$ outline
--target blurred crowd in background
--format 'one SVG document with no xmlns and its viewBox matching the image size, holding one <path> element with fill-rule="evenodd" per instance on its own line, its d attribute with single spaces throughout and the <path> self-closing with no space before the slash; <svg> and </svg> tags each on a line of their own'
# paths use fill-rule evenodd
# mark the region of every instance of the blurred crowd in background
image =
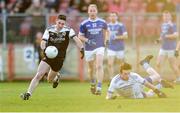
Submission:
<svg viewBox="0 0 180 113">
<path fill-rule="evenodd" d="M 137 13 L 156 12 L 161 12 L 164 10 L 168 10 L 172 12 L 179 11 L 180 9 L 180 0 L 0 0 L 0 10 L 2 13 L 2 9 L 6 9 L 8 13 L 12 14 L 17 13 L 27 13 L 32 10 L 40 11 L 42 14 L 45 10 L 43 9 L 45 9 L 50 13 L 69 13 L 72 11 L 83 12 L 87 12 L 87 8 L 89 4 L 94 3 L 98 5 L 99 12 L 108 12 L 115 11 L 121 13 Z"/>
<path fill-rule="evenodd" d="M 7 34 L 8 38 L 7 41 L 22 40 L 22 36 L 26 42 L 34 42 L 35 38 L 39 32 L 43 33 L 45 28 L 47 24 L 53 24 L 57 13 L 62 13 L 68 15 L 68 24 L 77 31 L 75 32 L 78 33 L 79 29 L 79 24 L 83 19 L 82 15 L 85 16 L 88 8 L 88 5 L 94 3 L 98 6 L 99 13 L 106 15 L 104 19 L 108 20 L 107 16 L 108 12 L 116 12 L 120 14 L 126 14 L 126 16 L 121 16 L 120 19 L 126 26 L 126 27 L 131 38 L 133 21 L 132 14 L 137 14 L 135 22 L 136 30 L 136 37 L 146 37 L 150 36 L 151 37 L 159 35 L 160 27 L 158 27 L 162 21 L 159 15 L 153 15 L 155 13 L 160 13 L 167 10 L 175 14 L 179 12 L 180 14 L 180 0 L 0 0 L 0 17 L 4 11 L 10 15 L 7 20 Z M 16 17 L 17 14 L 22 14 L 29 15 L 31 16 Z M 53 15 L 55 16 L 48 16 L 48 22 L 44 14 Z M 150 12 L 152 14 L 151 16 L 146 17 Z M 2 32 L 2 26 L 0 28 L 0 32 Z M 15 39 L 14 36 L 18 36 Z M 2 39 L 0 39 L 0 42 L 2 42 Z M 177 21 L 174 19 L 175 23 Z M 147 40 L 151 38 L 146 38 Z"/>
</svg>

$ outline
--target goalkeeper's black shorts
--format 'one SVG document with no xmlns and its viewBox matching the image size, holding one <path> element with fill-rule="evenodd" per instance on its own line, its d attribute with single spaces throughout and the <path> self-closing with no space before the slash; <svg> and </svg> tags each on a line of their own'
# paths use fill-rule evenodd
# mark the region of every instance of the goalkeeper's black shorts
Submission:
<svg viewBox="0 0 180 113">
<path fill-rule="evenodd" d="M 45 58 L 44 56 L 43 61 L 50 65 L 51 69 L 56 72 L 59 72 L 63 65 L 64 59 L 65 58 L 61 58 L 57 57 L 53 59 L 50 59 L 46 57 Z"/>
</svg>

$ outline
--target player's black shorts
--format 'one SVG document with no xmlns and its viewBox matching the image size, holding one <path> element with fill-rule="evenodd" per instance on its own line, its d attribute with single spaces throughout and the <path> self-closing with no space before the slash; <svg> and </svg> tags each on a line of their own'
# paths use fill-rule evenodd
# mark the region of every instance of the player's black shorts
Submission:
<svg viewBox="0 0 180 113">
<path fill-rule="evenodd" d="M 61 67 L 62 68 L 64 60 L 64 58 L 57 58 L 57 57 L 53 59 L 50 59 L 46 57 L 45 58 L 44 56 L 43 61 L 50 65 L 51 69 L 56 72 L 60 71 Z"/>
</svg>

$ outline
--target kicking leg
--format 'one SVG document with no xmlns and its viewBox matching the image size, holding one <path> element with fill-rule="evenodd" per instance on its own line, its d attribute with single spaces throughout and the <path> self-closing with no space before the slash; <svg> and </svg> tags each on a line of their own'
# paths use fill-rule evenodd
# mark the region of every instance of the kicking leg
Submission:
<svg viewBox="0 0 180 113">
<path fill-rule="evenodd" d="M 150 60 L 154 57 L 151 55 L 148 56 L 140 62 L 140 63 L 149 75 L 150 76 L 146 77 L 146 81 L 147 80 L 152 83 L 154 84 L 155 83 L 161 83 L 163 87 L 168 88 L 173 88 L 173 84 L 172 84 L 169 82 L 163 79 L 161 79 L 161 77 L 157 71 L 149 65 Z"/>
<path fill-rule="evenodd" d="M 158 74 L 160 73 L 157 73 L 157 71 L 149 65 L 149 63 L 152 58 L 152 56 L 150 55 L 148 56 L 140 62 L 143 67 L 149 75 L 150 76 L 146 77 L 146 81 L 147 80 L 152 83 L 155 84 L 156 83 L 160 83 L 164 86 L 162 87 L 169 88 L 173 88 L 173 85 L 169 82 L 160 78 L 162 77 Z"/>
<path fill-rule="evenodd" d="M 44 74 L 48 72 L 50 68 L 48 64 L 46 62 L 42 61 L 41 61 L 38 67 L 37 73 L 36 74 L 33 79 L 32 79 L 28 89 L 26 93 L 22 94 L 21 93 L 21 98 L 25 100 L 28 100 L 29 99 L 29 95 L 30 97 L 37 86 L 38 86 L 39 82 L 44 75 Z"/>
</svg>

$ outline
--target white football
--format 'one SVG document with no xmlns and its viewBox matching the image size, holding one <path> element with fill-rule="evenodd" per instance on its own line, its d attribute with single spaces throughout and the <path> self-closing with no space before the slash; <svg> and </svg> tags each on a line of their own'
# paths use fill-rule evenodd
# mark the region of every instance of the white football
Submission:
<svg viewBox="0 0 180 113">
<path fill-rule="evenodd" d="M 48 46 L 45 51 L 46 56 L 51 59 L 55 58 L 58 54 L 58 49 L 54 46 Z"/>
</svg>

